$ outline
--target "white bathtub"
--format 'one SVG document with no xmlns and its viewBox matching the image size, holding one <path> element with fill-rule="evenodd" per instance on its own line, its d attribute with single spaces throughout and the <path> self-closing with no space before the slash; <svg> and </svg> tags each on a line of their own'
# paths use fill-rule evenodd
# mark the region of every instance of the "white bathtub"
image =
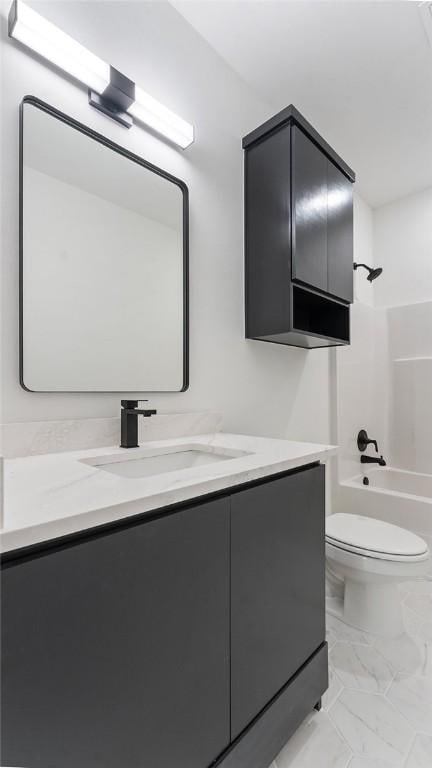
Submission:
<svg viewBox="0 0 432 768">
<path fill-rule="evenodd" d="M 391 468 L 382 468 L 371 466 L 364 469 L 362 474 L 340 484 L 337 502 L 337 511 L 364 515 L 390 522 L 408 529 L 427 538 L 428 544 L 432 547 L 432 475 L 415 473 Z M 366 475 L 369 479 L 369 485 L 363 485 L 363 479 Z"/>
</svg>

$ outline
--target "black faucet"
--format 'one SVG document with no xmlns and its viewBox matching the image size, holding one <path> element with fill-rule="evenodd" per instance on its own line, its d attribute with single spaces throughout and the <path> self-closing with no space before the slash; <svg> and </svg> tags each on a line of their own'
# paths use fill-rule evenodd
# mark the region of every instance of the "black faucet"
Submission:
<svg viewBox="0 0 432 768">
<path fill-rule="evenodd" d="M 358 434 L 357 439 L 357 444 L 359 451 L 363 453 L 366 449 L 368 445 L 373 444 L 377 453 L 378 453 L 378 444 L 376 440 L 369 438 L 366 429 L 361 429 Z M 382 455 L 379 457 L 373 457 L 362 455 L 360 459 L 362 464 L 377 464 L 380 466 L 386 466 L 386 462 Z"/>
<path fill-rule="evenodd" d="M 121 443 L 120 447 L 125 448 L 133 448 L 138 447 L 138 414 L 148 418 L 158 412 L 153 409 L 145 409 L 141 410 L 137 407 L 139 402 L 147 402 L 147 400 L 121 400 Z"/>
<path fill-rule="evenodd" d="M 382 467 L 386 466 L 386 462 L 383 457 L 384 456 L 377 457 L 373 457 L 362 455 L 360 459 L 361 463 L 364 464 L 377 464 Z"/>
</svg>

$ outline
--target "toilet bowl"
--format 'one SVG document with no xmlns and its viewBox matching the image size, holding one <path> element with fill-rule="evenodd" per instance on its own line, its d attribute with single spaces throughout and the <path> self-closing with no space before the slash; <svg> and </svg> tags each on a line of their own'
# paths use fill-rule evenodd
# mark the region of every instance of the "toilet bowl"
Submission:
<svg viewBox="0 0 432 768">
<path fill-rule="evenodd" d="M 326 556 L 330 570 L 344 582 L 343 620 L 350 625 L 367 632 L 379 635 L 393 637 L 404 633 L 399 586 L 402 582 L 417 579 L 425 575 L 428 569 L 430 556 L 427 544 L 422 538 L 398 526 L 371 518 L 351 514 L 337 513 L 328 517 L 326 524 Z"/>
</svg>

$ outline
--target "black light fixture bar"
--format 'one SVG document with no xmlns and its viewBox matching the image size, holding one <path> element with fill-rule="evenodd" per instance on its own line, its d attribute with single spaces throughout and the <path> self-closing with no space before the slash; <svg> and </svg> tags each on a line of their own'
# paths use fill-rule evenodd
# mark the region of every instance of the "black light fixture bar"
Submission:
<svg viewBox="0 0 432 768">
<path fill-rule="evenodd" d="M 133 118 L 127 111 L 130 106 L 135 102 L 135 83 L 110 65 L 110 82 L 102 94 L 99 94 L 91 88 L 88 89 L 88 99 L 90 104 L 97 109 L 122 125 L 128 128 L 132 127 L 133 123 Z"/>
</svg>

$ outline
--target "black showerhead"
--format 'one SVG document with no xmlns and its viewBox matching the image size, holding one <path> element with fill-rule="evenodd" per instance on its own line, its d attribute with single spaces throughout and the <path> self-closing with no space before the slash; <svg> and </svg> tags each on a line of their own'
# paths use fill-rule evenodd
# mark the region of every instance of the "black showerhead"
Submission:
<svg viewBox="0 0 432 768">
<path fill-rule="evenodd" d="M 365 268 L 368 272 L 367 280 L 372 283 L 372 282 L 382 274 L 383 270 L 382 268 L 376 268 L 374 269 L 370 267 L 365 264 L 360 264 L 354 263 L 353 266 L 354 270 L 356 270 L 360 267 L 361 267 Z"/>
<path fill-rule="evenodd" d="M 367 278 L 368 282 L 372 282 L 378 277 L 382 274 L 383 270 L 382 268 L 377 268 L 371 270 Z"/>
</svg>

